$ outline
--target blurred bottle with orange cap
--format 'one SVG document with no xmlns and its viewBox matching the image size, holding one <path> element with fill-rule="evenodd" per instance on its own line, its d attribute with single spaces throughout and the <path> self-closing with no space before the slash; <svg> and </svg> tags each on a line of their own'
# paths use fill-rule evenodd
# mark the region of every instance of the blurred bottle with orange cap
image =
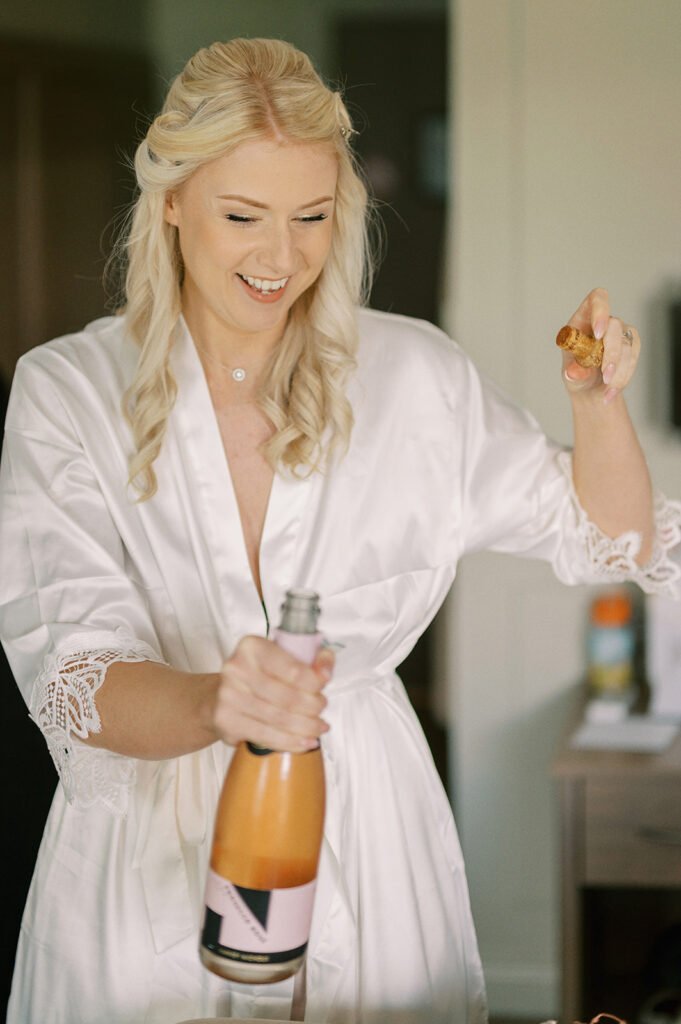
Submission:
<svg viewBox="0 0 681 1024">
<path fill-rule="evenodd" d="M 636 633 L 633 600 L 625 588 L 600 593 L 591 604 L 587 649 L 588 666 L 587 679 L 592 696 L 619 699 L 629 696 L 634 688 L 634 660 Z"/>
</svg>

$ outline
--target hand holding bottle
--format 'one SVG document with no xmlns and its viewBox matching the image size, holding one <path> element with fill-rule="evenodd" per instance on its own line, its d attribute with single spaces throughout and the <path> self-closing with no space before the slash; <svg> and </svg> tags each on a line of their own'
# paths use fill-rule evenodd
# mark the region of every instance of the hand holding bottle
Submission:
<svg viewBox="0 0 681 1024">
<path fill-rule="evenodd" d="M 329 727 L 320 717 L 327 702 L 321 691 L 331 677 L 334 661 L 333 651 L 323 647 L 311 665 L 305 664 L 271 641 L 255 636 L 246 636 L 239 642 L 233 654 L 223 665 L 212 711 L 212 725 L 216 733 L 229 744 L 235 745 L 244 740 L 275 750 L 304 751 L 316 746 L 319 738 Z"/>
<path fill-rule="evenodd" d="M 235 707 L 240 709 L 249 739 L 239 744 L 230 763 L 219 800 L 206 887 L 204 923 L 200 943 L 200 958 L 207 968 L 224 979 L 251 984 L 267 984 L 292 976 L 303 964 L 310 931 L 317 870 L 322 840 L 325 806 L 324 760 L 319 742 L 305 733 L 326 731 L 318 713 L 325 702 L 319 691 L 329 673 L 331 653 L 323 650 L 323 638 L 316 625 L 320 611 L 318 594 L 311 590 L 292 588 L 286 592 L 280 626 L 272 634 L 273 643 L 252 637 L 243 642 L 222 673 L 224 710 L 232 723 Z M 276 752 L 271 737 L 280 734 L 303 746 Z"/>
</svg>

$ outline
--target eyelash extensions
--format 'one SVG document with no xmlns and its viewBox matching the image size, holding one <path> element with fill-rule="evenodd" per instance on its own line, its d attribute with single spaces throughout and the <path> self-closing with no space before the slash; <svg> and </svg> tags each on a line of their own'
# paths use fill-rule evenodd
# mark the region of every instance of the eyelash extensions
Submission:
<svg viewBox="0 0 681 1024">
<path fill-rule="evenodd" d="M 231 222 L 240 224 L 255 223 L 257 222 L 257 218 L 250 217 L 246 215 L 240 215 L 231 213 L 226 215 L 226 219 Z M 304 216 L 296 219 L 303 223 L 311 223 L 320 222 L 327 219 L 327 214 L 322 213 L 316 215 Z"/>
</svg>

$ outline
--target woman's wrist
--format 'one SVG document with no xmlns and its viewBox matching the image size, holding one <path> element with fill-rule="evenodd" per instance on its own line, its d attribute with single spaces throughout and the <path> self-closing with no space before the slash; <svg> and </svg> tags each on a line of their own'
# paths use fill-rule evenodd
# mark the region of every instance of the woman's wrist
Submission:
<svg viewBox="0 0 681 1024">
<path fill-rule="evenodd" d="M 641 547 L 637 561 L 641 565 L 646 563 L 652 550 L 653 536 L 653 500 L 651 483 L 645 459 L 628 411 L 624 395 L 620 392 L 608 403 L 604 403 L 604 388 L 598 387 L 582 391 L 571 391 L 574 432 L 573 463 L 573 481 L 578 498 L 587 515 L 606 535 L 615 538 L 633 530 L 641 536 Z"/>
<path fill-rule="evenodd" d="M 602 386 L 581 389 L 569 387 L 567 389 L 575 422 L 581 419 L 592 423 L 607 424 L 619 423 L 622 417 L 629 421 L 629 416 L 625 397 L 622 391 L 618 391 L 606 401 L 607 390 Z"/>
<path fill-rule="evenodd" d="M 198 699 L 197 714 L 199 727 L 205 733 L 208 745 L 222 738 L 215 725 L 215 715 L 217 700 L 217 695 L 221 677 L 219 673 L 208 673 L 201 675 L 197 683 Z"/>
</svg>

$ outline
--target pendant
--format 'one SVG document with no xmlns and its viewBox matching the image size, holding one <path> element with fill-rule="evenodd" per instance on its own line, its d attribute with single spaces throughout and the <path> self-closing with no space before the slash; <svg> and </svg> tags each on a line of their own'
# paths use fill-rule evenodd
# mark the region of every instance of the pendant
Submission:
<svg viewBox="0 0 681 1024">
<path fill-rule="evenodd" d="M 233 369 L 231 375 L 234 381 L 239 383 L 244 381 L 246 378 L 246 371 L 242 368 L 237 368 Z"/>
</svg>

